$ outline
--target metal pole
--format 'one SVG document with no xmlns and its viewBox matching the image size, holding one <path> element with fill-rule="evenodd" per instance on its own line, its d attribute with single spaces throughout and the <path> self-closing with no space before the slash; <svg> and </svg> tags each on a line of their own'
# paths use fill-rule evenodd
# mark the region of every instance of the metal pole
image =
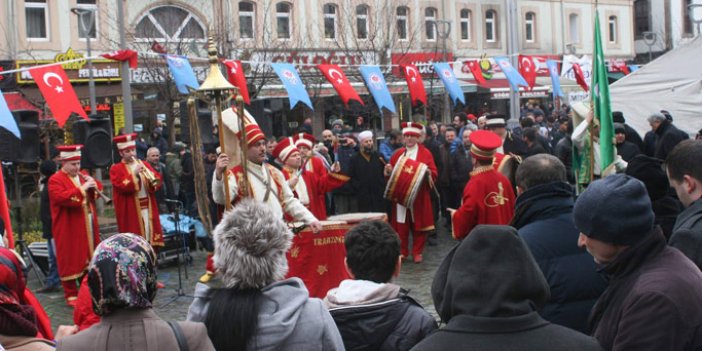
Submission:
<svg viewBox="0 0 702 351">
<path fill-rule="evenodd" d="M 507 14 L 507 49 L 511 64 L 516 70 L 518 66 L 518 58 L 516 54 L 518 50 L 517 41 L 518 37 L 516 24 L 518 19 L 517 14 L 517 9 L 515 0 L 506 0 Z M 519 91 L 510 90 L 510 109 L 509 118 L 514 118 L 518 121 L 520 115 L 519 96 Z"/>
<path fill-rule="evenodd" d="M 96 103 L 96 95 L 94 77 L 93 70 L 93 66 L 91 56 L 90 33 L 88 28 L 87 36 L 86 39 L 88 59 L 89 79 L 89 84 L 90 106 L 90 110 L 91 114 L 97 114 Z M 82 23 L 82 15 L 81 18 Z"/>
<path fill-rule="evenodd" d="M 129 133 L 133 132 L 133 124 L 132 105 L 130 79 L 130 71 L 128 63 L 126 61 L 122 63 L 121 75 L 122 81 L 122 92 L 124 108 L 125 133 Z M 123 2 L 125 0 L 117 0 L 117 14 L 120 45 L 121 50 L 127 49 L 125 34 L 125 30 Z M 173 125 L 168 127 L 173 128 Z M 172 128 L 171 133 L 173 132 Z"/>
</svg>

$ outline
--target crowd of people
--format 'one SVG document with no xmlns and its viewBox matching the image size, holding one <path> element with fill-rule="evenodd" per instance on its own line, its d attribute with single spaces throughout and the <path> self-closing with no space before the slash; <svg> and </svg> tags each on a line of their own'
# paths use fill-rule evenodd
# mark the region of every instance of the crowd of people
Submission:
<svg viewBox="0 0 702 351">
<path fill-rule="evenodd" d="M 45 311 L 27 285 L 22 259 L 11 250 L 0 248 L 0 345 L 9 350 L 235 350 L 452 350 L 697 350 L 702 342 L 702 140 L 688 140 L 688 135 L 675 127 L 669 111 L 654 112 L 647 118 L 652 130 L 642 137 L 627 124 L 622 113 L 613 112 L 616 156 L 612 165 L 603 168 L 598 124 L 585 103 L 557 108 L 524 104 L 516 125 L 499 112 L 478 116 L 457 112 L 450 126 L 417 117 L 380 137 L 367 129 L 361 116 L 349 127 L 336 118 L 317 140 L 307 122 L 295 136 L 269 137 L 255 124 L 246 124 L 243 162 L 234 165 L 230 156 L 215 149 L 189 150 L 179 143 L 169 150 L 159 129 L 152 134 L 153 145 L 147 145 L 133 133 L 113 138 L 120 159 L 109 170 L 119 233 L 105 238 L 100 237 L 95 201 L 103 195 L 103 184 L 80 168 L 81 145 L 59 145 L 53 161 L 42 162 L 42 220 L 48 242 L 52 272 L 38 293 L 63 289 L 67 304 L 74 309 L 74 326 L 60 326 L 54 334 Z M 156 256 L 164 241 L 158 214 L 169 210 L 170 199 L 179 198 L 196 218 L 192 152 L 203 152 L 209 197 L 217 224 L 212 234 L 214 245 L 184 322 L 165 321 L 152 310 L 158 289 Z M 288 274 L 293 240 L 301 225 L 317 235 L 330 215 L 383 213 L 382 219 L 361 221 L 343 235 L 343 271 L 330 290 L 317 294 L 308 289 L 310 281 Z M 425 245 L 436 245 L 437 226 L 444 226 L 457 244 L 444 256 L 429 289 L 439 320 L 435 320 L 405 289 L 393 282 L 407 262 L 423 264 Z M 588 160 L 578 159 L 584 149 L 592 153 Z"/>
</svg>

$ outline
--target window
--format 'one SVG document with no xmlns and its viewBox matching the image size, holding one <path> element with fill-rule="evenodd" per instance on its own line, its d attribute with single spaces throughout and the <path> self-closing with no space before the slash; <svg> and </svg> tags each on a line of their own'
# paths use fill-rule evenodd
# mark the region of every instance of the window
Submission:
<svg viewBox="0 0 702 351">
<path fill-rule="evenodd" d="M 167 42 L 196 41 L 205 41 L 205 26 L 190 12 L 182 8 L 174 6 L 160 6 L 152 9 L 143 16 L 137 23 L 135 34 L 136 40 L 147 41 L 157 39 Z"/>
<path fill-rule="evenodd" d="M 437 8 L 430 7 L 425 9 L 425 23 L 426 39 L 429 41 L 435 41 L 437 36 L 436 22 L 437 12 Z"/>
<path fill-rule="evenodd" d="M 356 7 L 356 15 L 357 37 L 359 39 L 367 39 L 369 30 L 368 25 L 368 16 L 369 10 L 368 6 L 364 5 L 360 5 Z"/>
<path fill-rule="evenodd" d="M 290 39 L 291 35 L 290 31 L 291 5 L 288 3 L 281 2 L 276 5 L 276 17 L 277 35 L 278 39 Z"/>
<path fill-rule="evenodd" d="M 485 14 L 485 38 L 486 42 L 496 42 L 497 38 L 496 21 L 497 15 L 495 10 L 488 10 Z"/>
<path fill-rule="evenodd" d="M 608 35 L 609 43 L 616 43 L 617 41 L 617 17 L 615 16 L 609 16 L 608 23 L 608 30 L 609 28 Z"/>
<path fill-rule="evenodd" d="M 578 15 L 573 13 L 569 15 L 569 35 L 570 43 L 573 44 L 577 44 L 580 42 L 579 33 L 579 24 Z"/>
<path fill-rule="evenodd" d="M 241 1 L 238 6 L 239 10 L 239 30 L 241 39 L 254 39 L 254 29 L 255 7 L 253 3 Z"/>
<path fill-rule="evenodd" d="M 691 17 L 692 15 L 690 7 L 691 4 L 692 6 L 692 0 L 683 0 L 683 33 L 686 34 L 693 34 L 693 26 Z"/>
<path fill-rule="evenodd" d="M 471 41 L 471 11 L 467 9 L 462 9 L 460 12 L 460 33 L 462 41 Z"/>
<path fill-rule="evenodd" d="M 337 13 L 337 9 L 336 5 L 332 4 L 326 4 L 323 6 L 324 22 L 324 35 L 325 39 L 332 40 L 336 39 L 336 31 Z"/>
<path fill-rule="evenodd" d="M 397 8 L 396 13 L 397 18 L 396 20 L 398 39 L 401 40 L 408 40 L 408 23 L 409 7 L 402 6 Z"/>
<path fill-rule="evenodd" d="M 96 39 L 97 27 L 97 22 L 98 18 L 97 13 L 98 8 L 97 7 L 96 0 L 78 0 L 76 7 L 82 10 L 91 11 L 86 13 L 81 16 L 76 16 L 78 23 L 78 33 L 80 39 L 84 39 L 88 37 L 88 36 L 92 39 Z"/>
<path fill-rule="evenodd" d="M 535 40 L 535 36 L 534 32 L 535 22 L 536 16 L 534 12 L 527 12 L 525 16 L 525 39 L 527 43 L 533 43 Z"/>
<path fill-rule="evenodd" d="M 35 39 L 42 39 L 47 40 L 49 39 L 47 29 L 49 27 L 48 16 L 48 6 L 46 0 L 26 0 L 25 3 L 26 37 L 30 40 Z"/>
<path fill-rule="evenodd" d="M 650 31 L 651 26 L 650 23 L 650 0 L 636 0 L 634 4 L 635 37 L 640 40 L 643 36 L 643 33 Z"/>
</svg>

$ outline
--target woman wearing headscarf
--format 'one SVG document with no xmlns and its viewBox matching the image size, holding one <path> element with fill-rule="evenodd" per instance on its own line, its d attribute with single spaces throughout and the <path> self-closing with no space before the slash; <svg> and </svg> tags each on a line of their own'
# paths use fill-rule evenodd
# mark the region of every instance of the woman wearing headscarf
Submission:
<svg viewBox="0 0 702 351">
<path fill-rule="evenodd" d="M 0 248 L 0 345 L 7 350 L 53 350 L 53 336 L 48 317 L 43 309 L 36 299 L 26 287 L 26 282 L 23 269 L 23 264 L 13 251 L 5 248 Z"/>
<path fill-rule="evenodd" d="M 205 350 L 215 350 L 207 336 L 205 327 L 201 323 L 179 322 L 171 325 L 157 316 L 152 309 L 152 304 L 156 294 L 156 256 L 154 250 L 142 237 L 132 234 L 117 234 L 104 241 L 97 247 L 89 267 L 87 281 L 93 303 L 94 312 L 101 317 L 101 322 L 77 334 L 60 340 L 57 345 L 57 350 L 87 351 L 116 350 L 144 350 L 151 351 L 180 349 L 176 333 L 180 333 L 184 338 L 190 351 Z"/>
<path fill-rule="evenodd" d="M 195 298 L 188 311 L 188 320 L 205 322 L 210 337 L 217 350 L 344 350 L 344 344 L 333 320 L 320 299 L 311 298 L 303 282 L 298 278 L 283 279 L 288 269 L 286 254 L 291 245 L 292 234 L 281 218 L 275 216 L 267 206 L 253 199 L 244 199 L 232 210 L 225 213 L 221 221 L 214 231 L 215 250 L 213 260 L 218 276 L 206 284 L 198 283 L 195 292 Z"/>
</svg>

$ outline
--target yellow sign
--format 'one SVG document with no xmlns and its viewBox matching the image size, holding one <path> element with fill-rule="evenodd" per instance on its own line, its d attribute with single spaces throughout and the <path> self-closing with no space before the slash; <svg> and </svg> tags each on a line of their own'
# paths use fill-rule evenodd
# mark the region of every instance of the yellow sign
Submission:
<svg viewBox="0 0 702 351">
<path fill-rule="evenodd" d="M 73 83 L 89 81 L 90 72 L 87 66 L 87 61 L 83 59 L 84 55 L 75 52 L 70 47 L 66 52 L 56 55 L 54 60 L 16 60 L 16 69 L 27 68 L 39 65 L 51 63 L 57 63 L 75 60 L 81 61 L 69 62 L 61 65 L 65 71 L 69 81 Z M 93 80 L 96 82 L 117 82 L 121 81 L 121 65 L 117 61 L 100 59 L 102 60 L 92 60 L 93 66 Z M 16 80 L 18 84 L 33 84 L 35 83 L 29 71 L 25 70 L 17 73 Z"/>
<path fill-rule="evenodd" d="M 121 128 L 125 127 L 125 121 L 124 104 L 121 102 L 113 104 L 114 134 L 116 136 Z"/>
</svg>

